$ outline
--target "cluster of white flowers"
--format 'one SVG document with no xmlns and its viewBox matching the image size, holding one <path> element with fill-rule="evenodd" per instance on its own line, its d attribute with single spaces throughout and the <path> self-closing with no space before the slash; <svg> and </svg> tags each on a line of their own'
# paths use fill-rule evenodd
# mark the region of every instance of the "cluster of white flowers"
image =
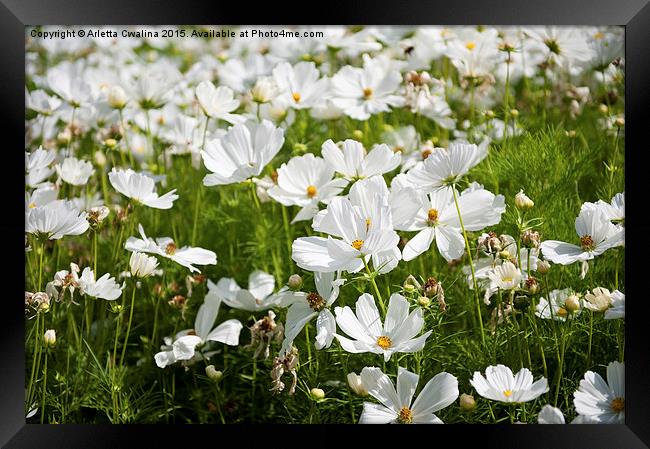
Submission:
<svg viewBox="0 0 650 449">
<path fill-rule="evenodd" d="M 511 313 L 518 293 L 538 293 L 536 274 L 549 270 L 549 262 L 565 265 L 581 262 L 583 280 L 591 260 L 610 249 L 624 245 L 624 192 L 610 200 L 584 203 L 574 224 L 579 244 L 544 239 L 521 218 L 536 204 L 520 190 L 514 202 L 521 225 L 521 236 L 497 235 L 487 229 L 500 223 L 506 212 L 506 198 L 473 181 L 474 168 L 490 157 L 491 145 L 527 132 L 508 100 L 518 79 L 561 87 L 571 101 L 571 115 L 579 116 L 592 88 L 620 77 L 623 36 L 618 29 L 541 27 L 420 27 L 415 30 L 369 27 L 357 31 L 328 27 L 324 39 L 285 38 L 260 47 L 260 41 L 172 40 L 172 44 L 192 56 L 188 67 L 163 51 L 167 43 L 151 38 L 28 42 L 33 50 L 41 49 L 63 61 L 41 73 L 32 59 L 37 52 L 28 52 L 26 106 L 36 117 L 27 123 L 25 229 L 39 244 L 41 267 L 47 241 L 91 232 L 95 240 L 112 205 L 121 227 L 114 263 L 122 247 L 130 252 L 129 267 L 135 290 L 157 271 L 160 261 L 199 273 L 199 266 L 217 265 L 216 252 L 196 246 L 183 246 L 170 237 L 148 238 L 140 221 L 151 216 L 157 220 L 180 203 L 181 186 L 169 186 L 175 159 L 186 155 L 202 181 L 198 189 L 222 189 L 240 183 L 256 188 L 255 201 L 273 201 L 284 207 L 298 206 L 290 224 L 306 222 L 310 232 L 291 240 L 291 259 L 300 269 L 313 273 L 314 291 L 301 291 L 302 280 L 277 288 L 275 275 L 258 269 L 251 272 L 245 289 L 230 277 L 207 281 L 207 290 L 192 327 L 167 338 L 154 360 L 159 368 L 210 359 L 210 341 L 239 346 L 241 322 L 231 318 L 215 326 L 221 305 L 253 313 L 268 311 L 268 319 L 254 322 L 266 356 L 272 338 L 282 342 L 275 360 L 275 392 L 285 388 L 279 379 L 286 370 L 296 378 L 297 352 L 293 341 L 315 319 L 314 348 L 327 349 L 336 341 L 345 352 L 379 354 L 386 363 L 396 354 L 422 352 L 433 331 L 425 326 L 424 309 L 433 295 L 446 304 L 440 283 L 414 307 L 403 291 L 382 295 L 375 279 L 431 251 L 452 266 L 466 258 L 470 265 L 461 268 L 480 314 L 479 289 L 486 305 L 498 298 L 493 322 Z M 413 402 L 420 377 L 399 365 L 396 389 L 387 374 L 369 365 L 349 379 L 355 392 L 374 396 L 381 404 L 365 402 L 360 423 L 443 423 L 434 413 L 452 404 L 459 396 L 458 379 L 445 371 L 430 379 Z M 534 306 L 536 316 L 556 325 L 578 318 L 583 309 L 604 313 L 604 319 L 624 318 L 624 293 L 599 287 L 584 295 L 568 288 L 549 291 Z M 607 368 L 609 387 L 595 372 L 587 371 L 574 400 L 581 422 L 622 422 L 624 415 L 623 365 L 615 362 Z M 475 373 L 470 383 L 483 398 L 506 403 L 530 402 L 549 390 L 546 377 L 534 382 L 532 373 L 524 368 L 515 375 L 505 365 L 494 365 Z M 94 268 L 57 271 L 45 290 L 55 301 L 66 292 L 113 301 L 124 291 L 108 273 L 97 279 Z M 360 128 L 340 142 L 329 138 L 307 144 L 294 142 L 294 123 L 346 121 L 362 126 L 381 119 L 378 142 Z M 444 132 L 444 140 L 430 135 L 420 126 L 394 127 L 383 123 L 383 116 L 399 111 Z M 373 285 L 374 293 L 355 294 L 354 309 L 340 300 L 350 278 Z M 548 405 L 539 416 L 539 422 L 565 422 L 562 413 Z M 573 86 L 565 80 L 593 73 L 589 86 Z M 89 136 L 95 149 L 90 157 L 83 151 L 80 136 Z M 475 258 L 466 233 L 481 232 Z M 284 326 L 275 327 L 275 311 L 287 308 Z M 433 64 L 446 63 L 441 78 L 431 76 Z M 149 61 L 136 49 L 144 45 L 152 49 Z M 485 112 L 485 120 L 473 120 L 475 107 Z M 470 111 L 470 120 L 456 111 L 456 104 Z M 490 110 L 505 105 L 500 119 Z M 195 222 L 202 190 L 197 191 Z M 291 158 L 286 147 L 294 145 Z"/>
</svg>

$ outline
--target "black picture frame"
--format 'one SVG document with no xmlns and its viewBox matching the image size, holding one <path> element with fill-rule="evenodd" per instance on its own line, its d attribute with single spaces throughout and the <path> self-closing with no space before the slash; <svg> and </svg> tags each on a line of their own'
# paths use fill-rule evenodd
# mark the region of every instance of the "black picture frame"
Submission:
<svg viewBox="0 0 650 449">
<path fill-rule="evenodd" d="M 650 385 L 645 376 L 650 372 L 650 353 L 646 328 L 650 309 L 644 282 L 650 226 L 645 199 L 649 144 L 645 137 L 650 99 L 650 5 L 647 0 L 550 0 L 531 2 L 489 0 L 388 2 L 379 0 L 347 2 L 256 3 L 154 0 L 143 1 L 123 0 L 50 0 L 42 3 L 35 0 L 0 0 L 0 90 L 4 153 L 3 176 L 4 209 L 0 223 L 5 264 L 1 313 L 0 340 L 3 350 L 0 354 L 0 443 L 9 448 L 163 447 L 198 444 L 199 438 L 225 445 L 228 437 L 237 435 L 243 444 L 281 445 L 310 444 L 317 438 L 336 444 L 363 435 L 365 444 L 372 438 L 383 437 L 385 432 L 401 432 L 393 436 L 418 444 L 442 444 L 446 440 L 457 446 L 516 448 L 646 448 L 650 446 Z M 18 148 L 23 144 L 25 53 L 25 26 L 45 24 L 152 24 L 265 23 L 269 22 L 301 24 L 450 24 L 532 25 L 541 24 L 574 25 L 624 25 L 626 30 L 626 174 L 627 217 L 626 222 L 628 246 L 626 250 L 626 295 L 631 296 L 626 315 L 626 425 L 542 426 L 494 425 L 410 427 L 408 432 L 421 433 L 421 442 L 412 439 L 401 426 L 338 426 L 330 431 L 319 426 L 270 427 L 258 425 L 250 429 L 246 426 L 196 426 L 180 429 L 162 425 L 26 425 L 24 415 L 24 313 L 19 282 L 24 261 L 21 185 L 24 181 L 19 168 L 24 162 Z"/>
</svg>

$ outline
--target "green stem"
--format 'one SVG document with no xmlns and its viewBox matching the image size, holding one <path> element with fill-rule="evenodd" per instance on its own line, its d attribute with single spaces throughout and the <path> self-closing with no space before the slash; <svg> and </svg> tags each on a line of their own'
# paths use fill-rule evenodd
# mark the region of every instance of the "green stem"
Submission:
<svg viewBox="0 0 650 449">
<path fill-rule="evenodd" d="M 386 315 L 386 309 L 385 304 L 382 297 L 375 280 L 374 275 L 371 271 L 365 259 L 365 256 L 361 258 L 364 264 L 365 268 L 378 299 L 383 314 Z"/>
<path fill-rule="evenodd" d="M 468 255 L 473 283 L 475 300 L 481 336 L 482 345 L 485 346 L 485 339 L 480 302 L 478 292 L 478 286 L 475 275 L 475 271 L 469 243 L 458 202 L 458 199 L 456 190 L 456 186 L 454 183 L 451 187 L 455 204 L 465 243 L 466 249 Z"/>
<path fill-rule="evenodd" d="M 134 308 L 135 295 L 136 291 L 136 286 L 134 282 L 133 290 L 130 307 L 129 317 L 126 334 L 120 360 L 120 366 L 122 366 L 124 360 L 132 323 Z"/>
<path fill-rule="evenodd" d="M 46 351 L 45 355 L 44 370 L 44 375 L 42 389 L 42 394 L 41 417 L 41 424 L 44 423 L 45 410 L 46 394 L 47 377 L 48 365 L 48 356 Z"/>
</svg>

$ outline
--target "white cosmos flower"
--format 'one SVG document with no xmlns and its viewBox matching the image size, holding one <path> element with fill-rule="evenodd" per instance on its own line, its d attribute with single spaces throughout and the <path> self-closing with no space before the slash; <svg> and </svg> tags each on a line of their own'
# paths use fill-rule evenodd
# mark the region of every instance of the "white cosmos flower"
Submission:
<svg viewBox="0 0 650 449">
<path fill-rule="evenodd" d="M 465 251 L 465 247 L 459 219 L 451 187 L 434 191 L 428 195 L 424 193 L 418 195 L 419 210 L 405 221 L 396 224 L 396 229 L 408 231 L 419 231 L 405 246 L 403 252 L 404 260 L 408 261 L 427 251 L 435 239 L 440 254 L 448 261 L 459 259 Z M 496 196 L 477 184 L 470 187 L 458 196 L 459 207 L 465 228 L 470 231 L 477 231 L 500 222 L 501 216 L 505 211 L 505 198 L 501 195 Z"/>
<path fill-rule="evenodd" d="M 109 174 L 109 179 L 113 187 L 122 194 L 149 207 L 160 209 L 169 209 L 173 206 L 173 202 L 179 197 L 174 189 L 160 197 L 155 190 L 155 181 L 151 177 L 136 172 L 129 168 L 125 170 L 113 168 Z"/>
<path fill-rule="evenodd" d="M 170 259 L 179 264 L 190 269 L 191 272 L 201 272 L 192 264 L 203 265 L 216 265 L 217 261 L 217 257 L 214 252 L 202 248 L 185 246 L 178 248 L 173 240 L 169 237 L 165 237 L 154 239 L 147 237 L 141 224 L 139 224 L 138 228 L 141 238 L 133 237 L 128 238 L 125 245 L 125 250 L 155 254 Z"/>
<path fill-rule="evenodd" d="M 398 367 L 397 386 L 396 389 L 389 377 L 376 367 L 364 367 L 361 373 L 361 380 L 370 395 L 377 399 L 381 404 L 365 402 L 362 414 L 359 421 L 360 424 L 386 424 L 390 423 L 419 424 L 444 424 L 434 413 L 452 404 L 459 397 L 458 382 L 455 376 L 445 372 L 439 373 L 427 382 L 413 403 L 413 399 L 419 379 L 418 375 L 409 371 L 402 367 Z"/>
<path fill-rule="evenodd" d="M 73 107 L 79 107 L 87 104 L 93 100 L 91 86 L 85 81 L 84 72 L 84 63 L 81 59 L 74 63 L 65 61 L 47 71 L 47 83 L 51 90 L 62 98 Z"/>
<path fill-rule="evenodd" d="M 496 266 L 488 273 L 488 277 L 494 285 L 497 288 L 501 290 L 510 290 L 518 288 L 523 278 L 521 271 L 511 261 L 506 261 L 500 265 Z"/>
<path fill-rule="evenodd" d="M 617 290 L 611 293 L 611 300 L 610 307 L 605 311 L 604 315 L 604 319 L 614 319 L 625 318 L 625 294 Z"/>
<path fill-rule="evenodd" d="M 92 164 L 89 162 L 77 159 L 73 157 L 69 157 L 63 160 L 62 164 L 57 164 L 55 167 L 57 173 L 62 180 L 70 184 L 79 186 L 87 183 L 89 178 L 95 171 Z"/>
<path fill-rule="evenodd" d="M 302 208 L 291 223 L 299 221 L 312 219 L 318 210 L 318 202 L 328 203 L 331 198 L 339 194 L 348 183 L 343 179 L 332 179 L 335 170 L 323 159 L 309 153 L 303 156 L 293 158 L 281 166 L 278 170 L 277 184 L 268 189 L 268 195 L 275 200 L 285 206 L 297 205 Z"/>
<path fill-rule="evenodd" d="M 399 72 L 383 62 L 364 55 L 364 63 L 363 68 L 345 66 L 332 77 L 332 101 L 335 106 L 343 110 L 346 115 L 357 120 L 367 120 L 372 115 L 382 112 L 389 112 L 391 107 L 402 106 L 405 98 L 396 94 L 401 82 L 402 78 Z"/>
<path fill-rule="evenodd" d="M 164 347 L 164 350 L 155 354 L 154 358 L 158 367 L 163 368 L 178 361 L 189 361 L 197 356 L 197 347 L 211 341 L 217 341 L 232 346 L 238 346 L 242 325 L 237 319 L 230 319 L 212 328 L 218 314 L 221 303 L 221 299 L 216 296 L 212 291 L 206 295 L 204 302 L 199 309 L 194 324 L 194 328 L 179 332 L 170 346 Z"/>
<path fill-rule="evenodd" d="M 79 235 L 84 233 L 88 229 L 89 224 L 86 218 L 87 214 L 76 209 L 71 203 L 64 200 L 57 200 L 40 207 L 31 208 L 26 212 L 25 223 L 25 232 L 35 234 L 39 234 L 51 240 L 55 239 L 59 239 L 66 235 Z"/>
<path fill-rule="evenodd" d="M 53 185 L 43 185 L 30 193 L 25 191 L 25 213 L 30 209 L 43 206 L 56 200 L 59 190 Z"/>
<path fill-rule="evenodd" d="M 428 155 L 421 164 L 418 164 L 407 173 L 407 178 L 410 183 L 417 187 L 429 192 L 453 183 L 457 182 L 472 168 L 484 159 L 487 155 L 487 146 L 483 145 L 479 146 L 462 142 L 452 142 L 447 150 L 441 149 L 437 149 Z"/>
<path fill-rule="evenodd" d="M 275 287 L 275 280 L 274 276 L 258 269 L 250 273 L 248 280 L 248 289 L 242 289 L 233 278 L 222 278 L 215 284 L 208 278 L 208 287 L 209 291 L 213 292 L 230 307 L 242 310 L 251 311 L 261 311 L 266 310 L 277 305 L 282 297 L 283 293 L 273 294 Z"/>
<path fill-rule="evenodd" d="M 281 302 L 280 306 L 289 306 L 286 317 L 284 337 L 279 357 L 283 358 L 292 348 L 294 339 L 311 320 L 316 318 L 316 327 L 315 348 L 321 349 L 330 347 L 336 331 L 336 319 L 329 309 L 339 296 L 339 290 L 345 279 L 340 278 L 340 272 L 321 273 L 317 272 L 313 274 L 316 287 L 316 292 L 305 293 L 301 291 L 286 295 Z"/>
<path fill-rule="evenodd" d="M 421 308 L 416 308 L 409 314 L 409 301 L 401 295 L 396 293 L 391 295 L 385 321 L 383 325 L 373 295 L 366 293 L 360 296 L 355 305 L 356 313 L 348 306 L 335 308 L 336 322 L 341 330 L 351 338 L 336 334 L 335 335 L 344 350 L 353 353 L 362 353 L 369 352 L 383 355 L 385 362 L 389 360 L 394 353 L 409 353 L 421 351 L 432 331 L 430 330 L 417 337 L 424 325 L 424 320 Z"/>
<path fill-rule="evenodd" d="M 329 81 L 327 78 L 320 78 L 320 73 L 313 62 L 302 61 L 293 66 L 287 62 L 283 62 L 277 65 L 273 70 L 273 77 L 280 93 L 277 99 L 296 109 L 310 108 L 320 101 L 323 97 L 328 89 Z"/>
<path fill-rule="evenodd" d="M 173 145 L 173 154 L 195 153 L 198 157 L 203 133 L 199 128 L 197 119 L 193 117 L 180 114 L 175 117 L 171 128 L 167 130 L 163 133 L 163 138 L 168 141 Z"/>
<path fill-rule="evenodd" d="M 181 77 L 180 73 L 173 65 L 162 63 L 149 65 L 133 72 L 136 76 L 124 83 L 130 94 L 143 110 L 158 109 L 164 106 L 173 95 L 174 89 Z"/>
<path fill-rule="evenodd" d="M 359 207 L 352 204 L 348 198 L 334 197 L 328 205 L 326 214 L 318 224 L 318 231 L 329 234 L 328 238 L 320 237 L 302 237 L 295 240 L 292 246 L 292 258 L 300 268 L 311 271 L 329 272 L 341 270 L 351 272 L 356 272 L 362 269 L 369 259 L 372 259 L 373 267 L 378 270 L 392 259 L 401 259 L 401 254 L 397 248 L 399 237 L 393 230 L 382 228 L 378 226 L 369 225 L 367 218 Z"/>
<path fill-rule="evenodd" d="M 95 279 L 95 274 L 89 267 L 85 267 L 78 279 L 80 294 L 108 300 L 114 300 L 121 296 L 122 292 L 122 288 L 116 283 L 114 277 L 110 277 L 108 272 L 98 279 Z"/>
<path fill-rule="evenodd" d="M 580 246 L 555 240 L 548 240 L 541 243 L 540 249 L 545 258 L 556 264 L 567 265 L 580 261 L 584 261 L 593 259 L 609 249 L 620 245 L 624 240 L 625 230 L 611 223 L 600 208 L 587 207 L 582 209 L 575 221 L 575 228 L 580 241 Z"/>
<path fill-rule="evenodd" d="M 563 322 L 569 319 L 574 319 L 581 313 L 582 307 L 580 307 L 574 311 L 569 310 L 566 305 L 566 300 L 574 293 L 568 288 L 560 290 L 556 289 L 551 291 L 549 294 L 549 300 L 543 297 L 540 298 L 536 308 L 535 316 L 545 319 L 552 319 Z"/>
<path fill-rule="evenodd" d="M 153 274 L 158 266 L 158 262 L 156 258 L 145 254 L 140 252 L 134 251 L 131 256 L 129 261 L 130 267 L 130 271 L 131 275 L 136 277 L 143 278 L 147 277 Z"/>
<path fill-rule="evenodd" d="M 549 390 L 546 378 L 543 377 L 537 381 L 533 383 L 533 374 L 526 368 L 522 368 L 515 376 L 509 367 L 500 364 L 495 366 L 488 366 L 485 371 L 485 377 L 478 371 L 474 373 L 470 383 L 481 396 L 488 399 L 508 403 L 518 403 L 532 401 Z"/>
<path fill-rule="evenodd" d="M 588 370 L 581 381 L 578 389 L 574 394 L 574 405 L 579 416 L 590 422 L 604 424 L 625 424 L 625 367 L 624 363 L 613 361 L 607 367 L 607 382 L 597 373 Z"/>
<path fill-rule="evenodd" d="M 368 154 L 360 142 L 350 139 L 346 139 L 339 147 L 329 138 L 322 146 L 322 156 L 335 170 L 349 180 L 354 180 L 375 175 L 380 175 L 392 171 L 400 164 L 402 154 L 393 152 L 386 144 L 376 145 Z"/>
<path fill-rule="evenodd" d="M 605 218 L 620 227 L 624 227 L 625 215 L 625 195 L 623 191 L 622 193 L 617 193 L 612 199 L 610 203 L 599 200 L 595 203 L 586 202 L 582 205 L 582 209 L 587 208 L 596 208 L 601 210 Z"/>
<path fill-rule="evenodd" d="M 36 187 L 52 175 L 55 170 L 49 166 L 56 158 L 56 151 L 52 150 L 47 151 L 40 147 L 32 153 L 25 152 L 25 165 L 26 169 L 25 184 L 31 187 Z"/>
<path fill-rule="evenodd" d="M 243 116 L 230 113 L 239 107 L 239 100 L 234 99 L 234 92 L 228 86 L 220 86 L 217 88 L 211 81 L 202 81 L 196 88 L 195 95 L 204 113 L 209 117 L 213 119 L 220 119 L 228 122 L 232 124 L 240 123 L 246 120 Z"/>
<path fill-rule="evenodd" d="M 203 183 L 206 186 L 223 185 L 241 182 L 253 176 L 259 176 L 264 168 L 278 152 L 284 143 L 284 129 L 276 128 L 270 121 L 264 120 L 259 124 L 251 121 L 231 127 L 223 137 L 206 143 L 205 149 L 201 153 L 206 168 L 211 172 L 203 178 Z"/>
<path fill-rule="evenodd" d="M 546 404 L 541 410 L 538 415 L 538 424 L 565 424 L 565 419 L 563 414 L 559 408 L 551 406 L 550 404 Z"/>
<path fill-rule="evenodd" d="M 377 230 L 393 231 L 393 214 L 414 214 L 416 209 L 414 199 L 415 193 L 404 191 L 391 197 L 383 176 L 376 175 L 356 182 L 351 188 L 347 197 L 351 204 L 358 209 L 366 224 L 366 231 Z M 386 273 L 395 268 L 401 258 L 400 250 L 395 246 L 392 250 L 377 254 L 373 259 L 373 263 L 379 273 Z M 331 217 L 327 219 L 328 209 L 319 212 L 314 218 L 312 226 L 316 231 L 329 233 L 328 229 L 332 226 Z M 393 205 L 400 203 L 397 207 Z"/>
<path fill-rule="evenodd" d="M 54 96 L 50 96 L 44 91 L 40 89 L 34 90 L 30 92 L 25 87 L 26 101 L 25 108 L 31 109 L 43 115 L 49 116 L 63 104 L 60 99 Z"/>
</svg>

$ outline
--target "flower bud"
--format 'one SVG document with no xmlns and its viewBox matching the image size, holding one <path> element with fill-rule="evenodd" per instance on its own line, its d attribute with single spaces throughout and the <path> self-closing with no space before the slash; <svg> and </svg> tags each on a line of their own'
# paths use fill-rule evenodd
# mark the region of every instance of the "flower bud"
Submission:
<svg viewBox="0 0 650 449">
<path fill-rule="evenodd" d="M 71 140 L 72 135 L 69 129 L 66 127 L 64 130 L 57 134 L 57 142 L 61 144 L 68 144 Z"/>
<path fill-rule="evenodd" d="M 425 296 L 420 296 L 418 299 L 418 304 L 423 307 L 427 307 L 430 303 L 430 298 L 429 298 Z"/>
<path fill-rule="evenodd" d="M 572 294 L 565 300 L 565 304 L 564 305 L 566 310 L 570 312 L 575 312 L 579 310 L 580 308 L 580 301 L 578 296 L 574 294 Z"/>
<path fill-rule="evenodd" d="M 625 119 L 621 117 L 619 117 L 615 119 L 614 124 L 616 127 L 620 128 L 624 126 L 625 124 Z"/>
<path fill-rule="evenodd" d="M 299 289 L 302 285 L 303 281 L 300 275 L 296 274 L 292 274 L 289 278 L 287 283 L 290 288 L 295 290 Z"/>
<path fill-rule="evenodd" d="M 94 160 L 97 166 L 103 167 L 107 163 L 107 159 L 105 155 L 102 151 L 98 150 L 94 153 Z"/>
<path fill-rule="evenodd" d="M 599 107 L 599 111 L 603 114 L 607 114 L 609 110 L 608 106 L 605 104 L 600 104 Z"/>
<path fill-rule="evenodd" d="M 352 372 L 347 375 L 348 384 L 351 390 L 356 394 L 360 396 L 367 396 L 368 392 L 362 382 L 361 377 L 354 372 Z"/>
<path fill-rule="evenodd" d="M 510 252 L 507 250 L 503 250 L 499 252 L 498 255 L 501 260 L 510 260 L 511 256 Z"/>
<path fill-rule="evenodd" d="M 313 400 L 319 401 L 325 398 L 325 393 L 322 389 L 318 388 L 313 388 L 310 390 L 310 394 Z"/>
<path fill-rule="evenodd" d="M 465 411 L 471 411 L 475 409 L 476 407 L 476 402 L 472 395 L 467 394 L 463 393 L 462 395 L 461 393 L 459 400 L 460 404 L 460 408 Z"/>
<path fill-rule="evenodd" d="M 519 111 L 516 109 L 511 109 L 510 112 L 511 116 L 515 118 L 519 116 Z"/>
<path fill-rule="evenodd" d="M 293 150 L 296 154 L 297 153 L 301 154 L 306 152 L 308 148 L 307 145 L 306 145 L 302 143 L 298 142 L 293 145 Z"/>
<path fill-rule="evenodd" d="M 518 209 L 522 210 L 526 210 L 530 209 L 534 206 L 534 202 L 526 195 L 523 192 L 523 190 L 520 190 L 515 196 L 515 205 Z"/>
<path fill-rule="evenodd" d="M 537 263 L 537 267 L 536 271 L 540 274 L 545 274 L 549 272 L 551 267 L 550 263 L 548 261 L 542 260 L 538 260 Z"/>
<path fill-rule="evenodd" d="M 267 103 L 277 96 L 278 92 L 278 88 L 274 80 L 270 77 L 260 77 L 255 84 L 251 91 L 253 101 L 260 104 Z"/>
<path fill-rule="evenodd" d="M 495 115 L 494 111 L 490 110 L 487 110 L 485 113 L 486 118 L 491 119 L 495 117 Z"/>
<path fill-rule="evenodd" d="M 133 276 L 137 277 L 142 278 L 150 276 L 154 272 L 158 265 L 158 261 L 155 257 L 146 255 L 146 254 L 135 251 L 132 254 L 130 258 L 130 271 Z"/>
<path fill-rule="evenodd" d="M 125 106 L 127 101 L 127 97 L 124 89 L 119 86 L 111 86 L 108 91 L 107 95 L 107 99 L 108 103 L 112 108 L 117 109 L 123 109 Z"/>
<path fill-rule="evenodd" d="M 115 148 L 117 144 L 117 142 L 116 140 L 112 138 L 108 138 L 103 142 L 105 146 L 111 149 Z"/>
<path fill-rule="evenodd" d="M 529 293 L 534 295 L 535 294 L 539 291 L 539 284 L 536 278 L 531 276 L 525 281 L 525 287 L 528 292 Z"/>
<path fill-rule="evenodd" d="M 535 248 L 539 247 L 540 243 L 540 236 L 538 231 L 526 230 L 522 235 L 522 242 L 525 247 L 530 248 Z"/>
<path fill-rule="evenodd" d="M 408 291 L 412 292 L 413 291 L 421 289 L 421 285 L 413 275 L 409 275 L 405 280 L 403 284 L 403 288 Z"/>
<path fill-rule="evenodd" d="M 354 139 L 359 141 L 363 139 L 363 133 L 362 131 L 357 129 L 352 132 L 352 136 Z"/>
<path fill-rule="evenodd" d="M 209 365 L 205 367 L 205 372 L 208 378 L 209 378 L 216 383 L 220 381 L 223 377 L 223 373 L 222 372 L 215 369 L 214 365 Z"/>
<path fill-rule="evenodd" d="M 56 343 L 56 333 L 54 329 L 47 329 L 43 336 L 43 343 L 45 347 L 54 347 Z"/>
<path fill-rule="evenodd" d="M 570 138 L 575 138 L 577 134 L 575 130 L 568 130 L 566 131 L 565 132 L 566 136 Z"/>
</svg>

